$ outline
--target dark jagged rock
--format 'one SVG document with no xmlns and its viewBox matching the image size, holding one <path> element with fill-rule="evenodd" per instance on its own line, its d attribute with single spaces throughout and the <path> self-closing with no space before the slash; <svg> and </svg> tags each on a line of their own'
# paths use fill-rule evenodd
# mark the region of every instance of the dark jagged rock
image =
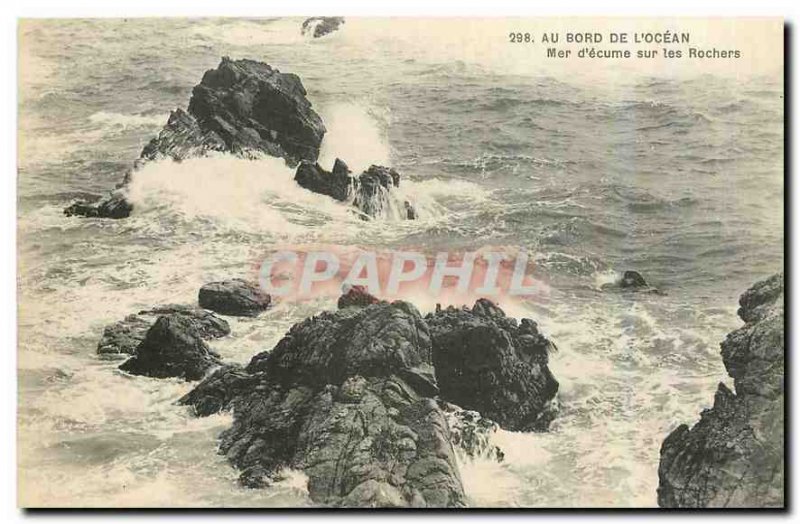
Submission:
<svg viewBox="0 0 800 524">
<path fill-rule="evenodd" d="M 120 190 L 115 190 L 110 194 L 94 202 L 89 202 L 82 200 L 77 201 L 64 209 L 65 216 L 77 216 L 119 219 L 128 217 L 134 207 L 127 198 L 124 191 Z"/>
<path fill-rule="evenodd" d="M 278 478 L 283 467 L 301 468 L 309 478 L 309 495 L 317 504 L 350 507 L 461 507 L 465 502 L 446 417 L 432 397 L 437 392 L 431 364 L 431 349 L 427 326 L 414 306 L 403 302 L 381 303 L 358 308 L 349 307 L 333 312 L 326 312 L 296 324 L 272 351 L 256 355 L 244 370 L 218 371 L 186 397 L 201 398 L 210 408 L 233 406 L 234 425 L 222 434 L 220 449 L 241 472 L 240 481 L 248 487 L 264 487 Z"/>
<path fill-rule="evenodd" d="M 629 270 L 624 272 L 623 276 L 620 282 L 620 287 L 625 288 L 641 288 L 648 287 L 648 285 L 644 278 L 639 272 Z"/>
<path fill-rule="evenodd" d="M 219 356 L 208 348 L 196 326 L 186 315 L 172 313 L 167 315 L 159 316 L 135 351 L 135 355 L 119 366 L 120 370 L 136 375 L 143 375 L 158 378 L 176 377 L 191 381 L 201 379 L 211 368 L 221 364 Z"/>
<path fill-rule="evenodd" d="M 196 118 L 182 109 L 178 109 L 170 113 L 168 121 L 157 137 L 153 138 L 144 148 L 136 165 L 140 166 L 147 161 L 169 158 L 178 161 L 195 157 L 202 157 L 213 151 L 222 152 L 227 150 L 227 145 L 215 131 L 201 128 Z"/>
<path fill-rule="evenodd" d="M 359 176 L 354 195 L 354 205 L 360 210 L 365 218 L 372 218 L 384 216 L 387 212 L 391 204 L 390 190 L 399 186 L 400 175 L 396 170 L 382 166 L 373 165 Z"/>
<path fill-rule="evenodd" d="M 729 334 L 722 344 L 722 357 L 729 374 L 734 380 L 735 393 L 720 382 L 712 408 L 702 412 L 700 420 L 691 429 L 685 424 L 680 425 L 662 443 L 659 469 L 658 503 L 660 507 L 673 508 L 743 507 L 755 508 L 784 506 L 784 311 L 783 274 L 778 274 L 753 286 L 740 297 L 739 316 L 745 321 L 745 325 Z"/>
<path fill-rule="evenodd" d="M 247 316 L 252 317 L 256 316 L 268 308 L 271 303 L 271 296 L 265 293 L 256 285 L 241 279 L 234 279 L 226 281 L 207 283 L 199 290 L 198 299 L 200 307 L 211 310 L 219 314 L 235 316 Z"/>
<path fill-rule="evenodd" d="M 246 59 L 234 60 L 224 57 L 217 68 L 206 71 L 200 83 L 194 89 L 187 111 L 179 109 L 171 113 L 167 123 L 156 137 L 147 144 L 133 166 L 134 171 L 150 161 L 167 158 L 179 161 L 190 158 L 205 156 L 211 152 L 225 152 L 247 158 L 253 158 L 263 154 L 284 158 L 291 167 L 303 160 L 315 162 L 318 156 L 321 142 L 326 130 L 321 119 L 312 108 L 300 79 L 296 75 L 280 72 L 264 63 Z M 133 172 L 128 170 L 119 186 L 107 196 L 95 202 L 78 201 L 65 208 L 65 215 L 116 219 L 128 217 L 134 208 L 127 196 L 127 191 Z"/>
<path fill-rule="evenodd" d="M 369 305 L 378 303 L 380 301 L 377 298 L 367 292 L 367 290 L 362 286 L 356 285 L 351 287 L 348 291 L 339 298 L 337 302 L 337 307 L 340 309 L 347 307 L 364 307 Z"/>
<path fill-rule="evenodd" d="M 206 416 L 229 410 L 234 399 L 245 394 L 247 390 L 257 383 L 256 377 L 246 372 L 239 364 L 228 364 L 216 370 L 190 392 L 179 400 L 177 404 L 192 406 L 195 414 L 199 416 Z"/>
<path fill-rule="evenodd" d="M 501 448 L 492 443 L 491 438 L 500 427 L 491 420 L 484 418 L 476 411 L 464 410 L 450 403 L 440 402 L 446 415 L 450 429 L 451 440 L 455 449 L 460 449 L 467 458 L 472 459 L 482 458 L 500 462 L 504 461 L 505 455 Z"/>
<path fill-rule="evenodd" d="M 362 218 L 367 219 L 395 215 L 403 219 L 413 220 L 417 218 L 417 212 L 409 201 L 403 201 L 402 208 L 391 192 L 399 187 L 400 175 L 396 170 L 382 166 L 373 165 L 357 177 L 352 176 L 351 171 L 343 161 L 337 158 L 332 171 L 327 171 L 318 164 L 303 162 L 299 165 L 295 175 L 295 180 L 301 187 L 317 193 L 326 195 L 343 202 L 351 201 L 353 206 L 358 209 Z"/>
<path fill-rule="evenodd" d="M 175 314 L 184 316 L 192 323 L 204 339 L 211 339 L 223 337 L 230 333 L 230 328 L 227 322 L 208 311 L 196 307 L 177 305 L 169 305 L 141 311 L 137 314 L 128 315 L 125 319 L 106 326 L 97 347 L 97 353 L 101 355 L 133 355 L 158 316 L 163 315 Z"/>
<path fill-rule="evenodd" d="M 555 346 L 539 332 L 537 324 L 529 319 L 523 319 L 519 324 L 489 300 L 479 299 L 471 309 L 450 307 L 427 316 L 426 320 L 431 332 L 434 364 L 442 399 L 467 409 L 476 411 L 500 424 L 503 428 L 516 431 L 545 431 L 555 414 L 554 398 L 558 389 L 558 383 L 548 368 L 548 352 Z"/>
<path fill-rule="evenodd" d="M 350 170 L 344 162 L 337 158 L 332 171 L 326 171 L 317 163 L 301 162 L 296 172 L 295 180 L 300 186 L 313 192 L 326 195 L 343 202 L 347 201 L 352 197 L 355 185 L 356 179 L 350 175 Z"/>
<path fill-rule="evenodd" d="M 295 165 L 301 160 L 316 161 L 322 139 L 326 130 L 321 119 L 312 109 L 301 81 L 296 75 L 280 72 L 264 63 L 246 59 L 234 60 L 225 57 L 217 68 L 205 72 L 201 83 L 194 87 L 188 109 L 203 130 L 215 132 L 225 143 L 226 150 L 237 154 L 259 152 L 285 158 L 291 165 Z"/>
<path fill-rule="evenodd" d="M 345 23 L 344 17 L 312 17 L 307 19 L 302 23 L 301 34 L 306 35 L 310 33 L 315 38 L 319 38 L 335 31 L 338 30 L 341 25 Z"/>
</svg>

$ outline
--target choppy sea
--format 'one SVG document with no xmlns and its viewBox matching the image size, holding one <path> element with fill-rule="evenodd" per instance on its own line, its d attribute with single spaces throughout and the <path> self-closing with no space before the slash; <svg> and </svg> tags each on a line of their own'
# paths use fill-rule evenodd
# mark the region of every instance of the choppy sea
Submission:
<svg viewBox="0 0 800 524">
<path fill-rule="evenodd" d="M 237 486 L 236 473 L 216 451 L 216 436 L 231 423 L 228 414 L 198 420 L 173 402 L 192 387 L 179 381 L 126 376 L 94 353 L 104 325 L 156 304 L 195 302 L 198 287 L 212 280 L 245 275 L 266 248 L 277 243 L 324 243 L 382 249 L 424 245 L 433 250 L 464 250 L 485 245 L 516 246 L 535 254 L 535 275 L 547 292 L 508 307 L 510 314 L 534 318 L 558 346 L 550 365 L 560 384 L 560 413 L 547 434 L 498 433 L 496 440 L 506 453 L 504 463 L 464 460 L 462 475 L 470 502 L 477 506 L 655 506 L 659 444 L 678 423 L 693 423 L 726 376 L 717 345 L 738 322 L 735 313 L 739 294 L 754 282 L 783 268 L 783 86 L 781 77 L 627 76 L 612 83 L 510 69 L 494 56 L 419 38 L 391 23 L 348 20 L 342 31 L 315 41 L 300 36 L 300 20 L 133 19 L 25 22 L 20 29 L 18 217 L 19 378 L 19 478 L 23 504 L 31 506 L 280 506 L 309 504 L 300 472 L 272 488 L 252 491 Z M 61 211 L 72 199 L 112 189 L 175 107 L 186 107 L 193 85 L 224 56 L 255 59 L 299 75 L 328 129 L 320 161 L 326 165 L 339 155 L 355 170 L 375 162 L 394 166 L 403 174 L 402 190 L 420 204 L 420 220 L 362 222 L 338 203 L 298 188 L 280 159 L 252 161 L 223 157 L 150 164 L 133 179 L 134 215 L 124 221 L 68 218 Z M 256 319 L 232 319 L 233 336 L 211 344 L 228 360 L 247 362 L 254 353 L 270 348 L 293 323 L 334 304 L 324 301 L 282 304 Z M 623 294 L 600 290 L 626 268 L 639 271 L 666 295 Z"/>
</svg>

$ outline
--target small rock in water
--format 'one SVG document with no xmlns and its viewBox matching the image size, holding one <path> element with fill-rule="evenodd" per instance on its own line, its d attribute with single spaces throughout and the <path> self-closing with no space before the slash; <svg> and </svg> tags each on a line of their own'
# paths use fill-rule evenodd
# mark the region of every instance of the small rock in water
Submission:
<svg viewBox="0 0 800 524">
<path fill-rule="evenodd" d="M 620 287 L 625 288 L 638 288 L 649 287 L 643 276 L 639 272 L 629 270 L 624 272 L 622 280 L 620 282 Z"/>
<path fill-rule="evenodd" d="M 337 30 L 345 21 L 344 17 L 312 17 L 307 19 L 302 23 L 301 34 L 305 35 L 311 33 L 314 38 L 319 38 Z"/>
<path fill-rule="evenodd" d="M 199 290 L 198 299 L 200 307 L 225 315 L 254 317 L 267 309 L 271 303 L 271 296 L 265 293 L 256 285 L 242 279 L 234 279 L 226 281 L 214 282 L 206 284 Z"/>
<path fill-rule="evenodd" d="M 122 190 L 118 190 L 94 202 L 77 201 L 64 209 L 65 216 L 77 216 L 90 217 L 119 219 L 128 217 L 133 209 L 133 205 L 128 201 Z"/>
<path fill-rule="evenodd" d="M 122 364 L 119 369 L 135 375 L 143 375 L 158 378 L 178 377 L 190 381 L 201 379 L 211 368 L 221 364 L 219 356 L 210 349 L 203 340 L 198 329 L 191 320 L 181 314 L 169 314 L 158 318 L 137 348 L 134 356 Z"/>
<path fill-rule="evenodd" d="M 158 317 L 162 315 L 175 314 L 184 316 L 197 328 L 202 338 L 207 340 L 222 337 L 230 334 L 230 328 L 227 322 L 208 311 L 197 307 L 181 305 L 166 305 L 147 310 L 143 310 L 136 314 L 129 315 L 124 319 L 106 326 L 97 347 L 97 354 L 105 356 L 128 355 L 135 354 L 136 349 L 145 337 L 148 331 Z"/>
</svg>

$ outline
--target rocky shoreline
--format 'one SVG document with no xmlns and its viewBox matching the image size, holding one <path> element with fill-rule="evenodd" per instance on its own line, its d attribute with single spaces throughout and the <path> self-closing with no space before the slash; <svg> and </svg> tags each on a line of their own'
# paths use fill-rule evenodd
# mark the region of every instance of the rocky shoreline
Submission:
<svg viewBox="0 0 800 524">
<path fill-rule="evenodd" d="M 479 299 L 473 307 L 439 309 L 425 317 L 408 301 L 382 302 L 356 287 L 340 297 L 337 310 L 323 312 L 294 325 L 272 350 L 256 354 L 247 366 L 227 363 L 205 342 L 231 333 L 227 323 L 213 313 L 191 306 L 166 306 L 140 312 L 106 328 L 99 346 L 131 357 L 118 367 L 125 372 L 157 378 L 176 377 L 201 383 L 176 402 L 190 407 L 197 417 L 232 411 L 234 424 L 220 436 L 220 451 L 238 471 L 241 485 L 259 489 L 279 480 L 287 469 L 301 470 L 307 475 L 309 496 L 320 505 L 351 507 L 464 507 L 466 503 L 457 454 L 503 461 L 503 451 L 491 443 L 491 436 L 499 428 L 545 432 L 554 415 L 558 385 L 547 367 L 548 354 L 554 347 L 529 318 L 518 322 L 488 300 Z M 237 281 L 230 294 L 248 298 L 251 290 Z M 457 344 L 457 340 L 474 340 L 474 344 Z M 514 398 L 520 405 L 508 410 Z"/>
<path fill-rule="evenodd" d="M 782 272 L 756 284 L 741 296 L 738 314 L 746 324 L 728 335 L 722 345 L 722 358 L 729 375 L 734 379 L 734 392 L 721 382 L 718 387 L 712 408 L 702 411 L 700 420 L 691 428 L 682 423 L 662 443 L 659 470 L 658 505 L 664 508 L 705 508 L 736 507 L 741 508 L 784 507 L 784 470 L 785 452 L 784 429 L 784 281 Z"/>
</svg>

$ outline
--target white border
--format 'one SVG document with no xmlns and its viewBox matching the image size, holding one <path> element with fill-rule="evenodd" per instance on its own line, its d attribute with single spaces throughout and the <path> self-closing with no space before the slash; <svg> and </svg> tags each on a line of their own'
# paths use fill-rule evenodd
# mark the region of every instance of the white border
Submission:
<svg viewBox="0 0 800 524">
<path fill-rule="evenodd" d="M 213 16 L 283 16 L 296 15 L 395 16 L 606 16 L 781 16 L 794 23 L 793 42 L 786 54 L 795 58 L 793 72 L 797 68 L 800 10 L 798 0 L 725 1 L 673 0 L 656 4 L 626 0 L 536 2 L 517 0 L 485 0 L 481 2 L 416 0 L 406 0 L 391 4 L 376 1 L 340 0 L 334 2 L 318 0 L 294 0 L 287 2 L 232 0 L 197 0 L 186 2 L 160 0 L 86 1 L 25 0 L 21 3 L 8 0 L 2 6 L 2 42 L 4 79 L 0 93 L 2 112 L 0 143 L 4 173 L 0 179 L 0 250 L 0 332 L 4 362 L 0 367 L 2 395 L 2 463 L 5 467 L 0 475 L 0 494 L 3 521 L 16 521 L 32 517 L 16 510 L 16 154 L 16 24 L 18 18 L 66 17 Z M 304 521 L 326 518 L 348 519 L 355 518 L 399 518 L 398 514 L 321 514 L 307 513 L 285 514 L 236 514 L 207 512 L 203 514 L 130 514 L 118 513 L 41 515 L 37 518 L 107 521 L 123 516 L 130 521 L 160 521 L 171 518 L 228 520 L 241 518 Z M 573 513 L 564 515 L 541 513 L 504 514 L 501 518 L 574 521 L 586 518 L 613 521 L 620 519 L 645 520 L 656 516 L 661 521 L 750 519 L 764 519 L 763 515 L 704 514 L 700 513 L 659 515 L 616 512 L 590 515 Z M 459 518 L 494 520 L 499 514 L 437 514 L 406 514 L 422 523 Z M 799 359 L 795 344 L 787 350 L 792 354 L 791 384 L 797 380 L 795 361 Z M 792 410 L 788 419 L 789 423 L 798 417 L 798 404 L 792 395 Z M 798 183 L 791 184 L 791 202 L 798 203 Z M 791 98 L 797 103 L 797 78 L 793 73 Z M 797 450 L 793 449 L 790 472 L 797 473 Z M 787 326 L 797 326 L 799 313 L 795 307 Z M 791 275 L 797 275 L 798 261 L 793 248 Z M 797 504 L 797 482 L 795 478 L 789 500 Z M 799 135 L 795 132 L 791 142 L 791 149 L 798 152 Z M 795 212 L 785 218 L 796 226 Z M 793 283 L 790 292 L 794 297 L 797 285 Z M 792 235 L 792 245 L 797 246 L 796 235 Z"/>
</svg>

